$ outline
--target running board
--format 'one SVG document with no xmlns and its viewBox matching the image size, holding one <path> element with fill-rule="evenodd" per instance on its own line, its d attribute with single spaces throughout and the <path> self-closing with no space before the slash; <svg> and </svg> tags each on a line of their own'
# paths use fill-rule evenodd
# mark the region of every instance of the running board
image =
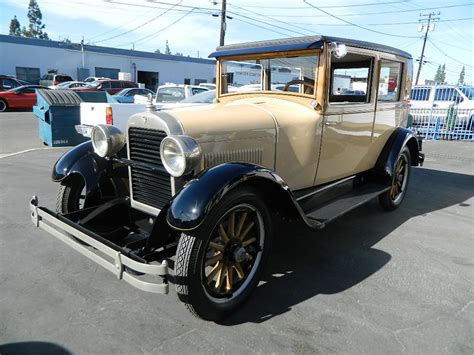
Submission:
<svg viewBox="0 0 474 355">
<path fill-rule="evenodd" d="M 350 211 L 363 204 L 375 198 L 390 189 L 385 185 L 372 183 L 351 191 L 329 202 L 310 211 L 306 212 L 306 218 L 314 228 L 319 229 L 324 228 L 326 224 L 331 222 Z"/>
</svg>

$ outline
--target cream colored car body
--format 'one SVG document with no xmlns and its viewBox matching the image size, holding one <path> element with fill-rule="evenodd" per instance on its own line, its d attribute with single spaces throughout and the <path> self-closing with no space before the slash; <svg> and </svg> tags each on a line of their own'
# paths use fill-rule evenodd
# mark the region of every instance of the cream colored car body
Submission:
<svg viewBox="0 0 474 355">
<path fill-rule="evenodd" d="M 203 156 L 200 168 L 204 169 L 226 162 L 236 161 L 253 163 L 273 170 L 287 183 L 291 190 L 298 190 L 322 184 L 359 173 L 373 168 L 382 149 L 396 127 L 403 126 L 407 118 L 407 106 L 403 99 L 409 92 L 411 84 L 411 60 L 388 53 L 352 47 L 348 47 L 348 52 L 373 56 L 375 60 L 371 80 L 377 80 L 380 60 L 385 59 L 403 63 L 400 101 L 387 103 L 376 103 L 378 83 L 372 86 L 370 103 L 337 104 L 328 102 L 330 52 L 328 47 L 321 51 L 308 50 L 297 54 L 316 53 L 321 56 L 315 77 L 317 78 L 315 94 L 309 95 L 278 91 L 217 94 L 217 104 L 177 109 L 164 113 L 139 114 L 130 120 L 130 125 L 140 126 L 145 114 L 153 120 L 176 120 L 182 129 L 175 134 L 184 134 L 194 138 L 201 145 Z M 220 65 L 218 61 L 216 78 L 220 78 Z M 220 92 L 220 82 L 216 92 Z"/>
</svg>

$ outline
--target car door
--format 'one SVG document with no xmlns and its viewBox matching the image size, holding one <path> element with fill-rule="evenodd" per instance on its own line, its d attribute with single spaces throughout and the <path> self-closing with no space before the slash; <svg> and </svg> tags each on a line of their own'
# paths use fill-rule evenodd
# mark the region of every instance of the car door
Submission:
<svg viewBox="0 0 474 355">
<path fill-rule="evenodd" d="M 22 108 L 30 108 L 35 105 L 36 101 L 36 98 L 35 87 L 26 87 L 17 92 L 17 94 L 13 96 L 11 107 Z"/>
<path fill-rule="evenodd" d="M 343 57 L 339 59 L 331 56 L 330 73 L 327 84 L 329 88 L 326 109 L 324 116 L 320 158 L 315 181 L 317 185 L 343 178 L 371 168 L 373 162 L 367 159 L 371 140 L 375 107 L 375 99 L 376 95 L 373 84 L 375 57 L 368 51 L 360 49 L 352 49 Z"/>
</svg>

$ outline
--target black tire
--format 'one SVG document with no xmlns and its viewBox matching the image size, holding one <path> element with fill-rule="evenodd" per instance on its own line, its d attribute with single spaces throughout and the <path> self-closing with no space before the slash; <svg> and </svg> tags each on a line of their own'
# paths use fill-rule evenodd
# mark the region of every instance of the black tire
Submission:
<svg viewBox="0 0 474 355">
<path fill-rule="evenodd" d="M 403 201 L 409 184 L 411 168 L 411 155 L 408 147 L 405 146 L 401 152 L 394 166 L 394 172 L 390 189 L 379 196 L 379 201 L 381 208 L 387 211 L 392 211 L 398 208 Z M 401 169 L 397 168 L 401 165 Z"/>
<path fill-rule="evenodd" d="M 57 212 L 63 214 L 78 211 L 84 207 L 85 187 L 85 182 L 81 175 L 76 174 L 69 176 L 60 183 L 57 194 L 56 209 Z M 111 198 L 127 196 L 128 194 L 127 184 L 119 178 L 110 178 L 109 182 L 104 186 L 102 186 L 102 193 Z M 97 203 L 101 203 L 101 201 L 96 201 Z"/>
<path fill-rule="evenodd" d="M 178 296 L 192 314 L 205 320 L 218 321 L 223 319 L 240 306 L 249 296 L 259 282 L 264 265 L 269 253 L 272 237 L 271 216 L 264 202 L 252 189 L 238 189 L 231 192 L 219 203 L 213 209 L 200 226 L 189 234 L 182 233 L 177 248 L 175 270 L 175 283 Z M 219 227 L 228 230 L 223 234 L 231 236 L 225 243 Z M 205 266 L 210 261 L 220 255 L 221 259 L 212 267 L 212 263 Z M 223 249 L 215 249 L 216 244 Z M 253 244 L 247 244 L 254 240 Z"/>
<path fill-rule="evenodd" d="M 0 112 L 6 112 L 8 110 L 8 106 L 5 100 L 0 100 Z"/>
<path fill-rule="evenodd" d="M 85 187 L 85 182 L 83 178 L 79 175 L 72 175 L 61 181 L 57 192 L 56 209 L 57 212 L 63 214 L 70 213 L 78 210 L 82 208 L 81 202 L 83 202 L 84 191 Z"/>
</svg>

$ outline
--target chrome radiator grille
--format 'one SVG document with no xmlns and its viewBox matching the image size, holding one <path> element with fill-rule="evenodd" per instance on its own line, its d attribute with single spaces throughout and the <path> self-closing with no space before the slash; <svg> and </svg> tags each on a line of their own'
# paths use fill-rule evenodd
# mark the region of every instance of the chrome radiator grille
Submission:
<svg viewBox="0 0 474 355">
<path fill-rule="evenodd" d="M 135 127 L 131 127 L 128 132 L 129 155 L 129 159 L 135 162 L 142 163 L 155 167 L 162 168 L 164 171 L 151 170 L 144 167 L 135 166 L 131 167 L 131 184 L 133 200 L 137 201 L 161 210 L 167 204 L 171 197 L 171 176 L 165 171 L 161 161 L 160 152 L 160 146 L 161 142 L 166 135 L 165 131 Z"/>
</svg>

